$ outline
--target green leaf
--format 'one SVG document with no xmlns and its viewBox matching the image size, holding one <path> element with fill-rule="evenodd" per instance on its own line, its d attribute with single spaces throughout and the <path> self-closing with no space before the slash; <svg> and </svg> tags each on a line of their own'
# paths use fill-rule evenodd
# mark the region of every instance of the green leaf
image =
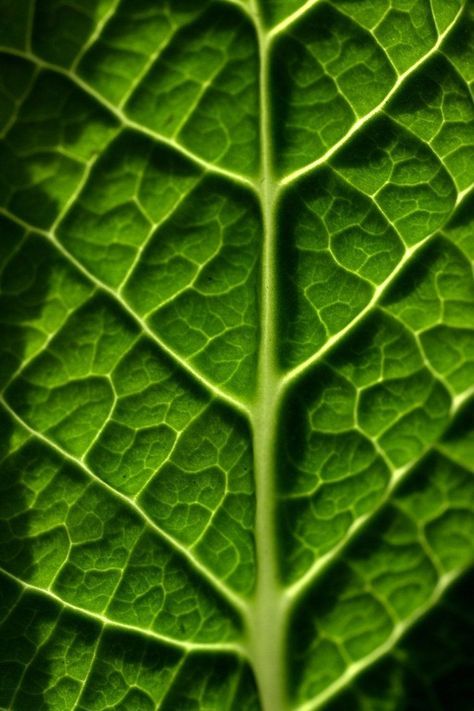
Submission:
<svg viewBox="0 0 474 711">
<path fill-rule="evenodd" d="M 0 0 L 0 389 L 0 708 L 9 710 L 94 711 L 362 711 L 471 710 L 474 704 L 472 578 L 474 529 L 473 436 L 474 335 L 472 313 L 474 133 L 472 7 L 458 0 L 132 0 Z"/>
</svg>

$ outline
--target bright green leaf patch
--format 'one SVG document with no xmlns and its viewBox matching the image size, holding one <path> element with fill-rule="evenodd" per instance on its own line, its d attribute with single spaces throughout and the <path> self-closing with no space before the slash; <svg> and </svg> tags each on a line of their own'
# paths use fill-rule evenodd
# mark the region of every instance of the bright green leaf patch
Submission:
<svg viewBox="0 0 474 711">
<path fill-rule="evenodd" d="M 474 706 L 472 584 L 474 525 L 474 436 L 473 221 L 474 135 L 472 9 L 460 0 L 75 0 L 0 0 L 0 682 L 1 710 L 97 711 L 398 711 L 471 710 Z"/>
</svg>

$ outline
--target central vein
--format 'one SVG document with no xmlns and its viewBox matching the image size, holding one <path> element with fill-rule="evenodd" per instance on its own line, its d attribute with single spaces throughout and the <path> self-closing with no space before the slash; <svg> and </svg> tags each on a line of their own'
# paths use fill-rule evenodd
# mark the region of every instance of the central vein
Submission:
<svg viewBox="0 0 474 711">
<path fill-rule="evenodd" d="M 250 640 L 251 654 L 263 711 L 283 711 L 287 709 L 286 692 L 285 628 L 282 592 L 279 573 L 276 521 L 276 485 L 280 379 L 277 361 L 277 340 L 276 228 L 275 215 L 277 196 L 277 183 L 274 176 L 271 120 L 269 39 L 256 10 L 256 19 L 260 60 L 260 134 L 261 156 L 260 191 L 263 226 L 260 302 L 260 342 L 257 381 L 257 393 L 252 412 L 255 483 L 256 491 L 256 531 L 257 583 L 251 618 Z"/>
</svg>

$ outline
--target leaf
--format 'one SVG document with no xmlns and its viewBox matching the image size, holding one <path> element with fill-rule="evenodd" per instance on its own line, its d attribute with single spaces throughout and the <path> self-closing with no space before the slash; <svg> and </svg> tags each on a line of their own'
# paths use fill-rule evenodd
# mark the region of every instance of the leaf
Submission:
<svg viewBox="0 0 474 711">
<path fill-rule="evenodd" d="M 473 180 L 472 9 L 458 0 L 172 0 L 0 1 L 0 262 L 1 286 L 0 705 L 1 709 L 219 711 L 381 711 L 473 708 L 472 647 L 473 472 L 472 187 Z"/>
</svg>

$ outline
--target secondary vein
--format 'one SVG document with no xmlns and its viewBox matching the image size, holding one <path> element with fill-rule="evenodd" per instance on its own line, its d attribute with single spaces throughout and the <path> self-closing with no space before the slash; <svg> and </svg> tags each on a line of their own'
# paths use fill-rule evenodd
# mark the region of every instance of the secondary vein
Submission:
<svg viewBox="0 0 474 711">
<path fill-rule="evenodd" d="M 158 642 L 182 649 L 188 652 L 193 651 L 215 651 L 236 653 L 240 656 L 245 656 L 245 648 L 236 643 L 210 643 L 188 642 L 184 640 L 178 640 L 156 632 L 150 629 L 144 628 L 114 620 L 101 614 L 76 605 L 65 600 L 52 591 L 29 583 L 11 573 L 0 566 L 0 573 L 19 585 L 24 589 L 48 598 L 65 609 L 98 622 L 103 626 L 130 632 L 153 639 Z"/>
<path fill-rule="evenodd" d="M 154 522 L 138 504 L 99 477 L 89 468 L 85 462 L 78 460 L 59 445 L 40 432 L 31 427 L 2 396 L 0 403 L 15 421 L 34 438 L 40 441 L 50 449 L 54 451 L 62 458 L 70 462 L 106 491 L 128 508 L 133 510 L 138 516 L 157 536 L 168 544 L 180 557 L 184 558 L 193 569 L 204 578 L 217 593 L 226 600 L 230 607 L 238 613 L 245 619 L 247 612 L 247 606 L 242 598 L 229 588 L 206 567 L 201 563 L 182 545 Z"/>
</svg>

